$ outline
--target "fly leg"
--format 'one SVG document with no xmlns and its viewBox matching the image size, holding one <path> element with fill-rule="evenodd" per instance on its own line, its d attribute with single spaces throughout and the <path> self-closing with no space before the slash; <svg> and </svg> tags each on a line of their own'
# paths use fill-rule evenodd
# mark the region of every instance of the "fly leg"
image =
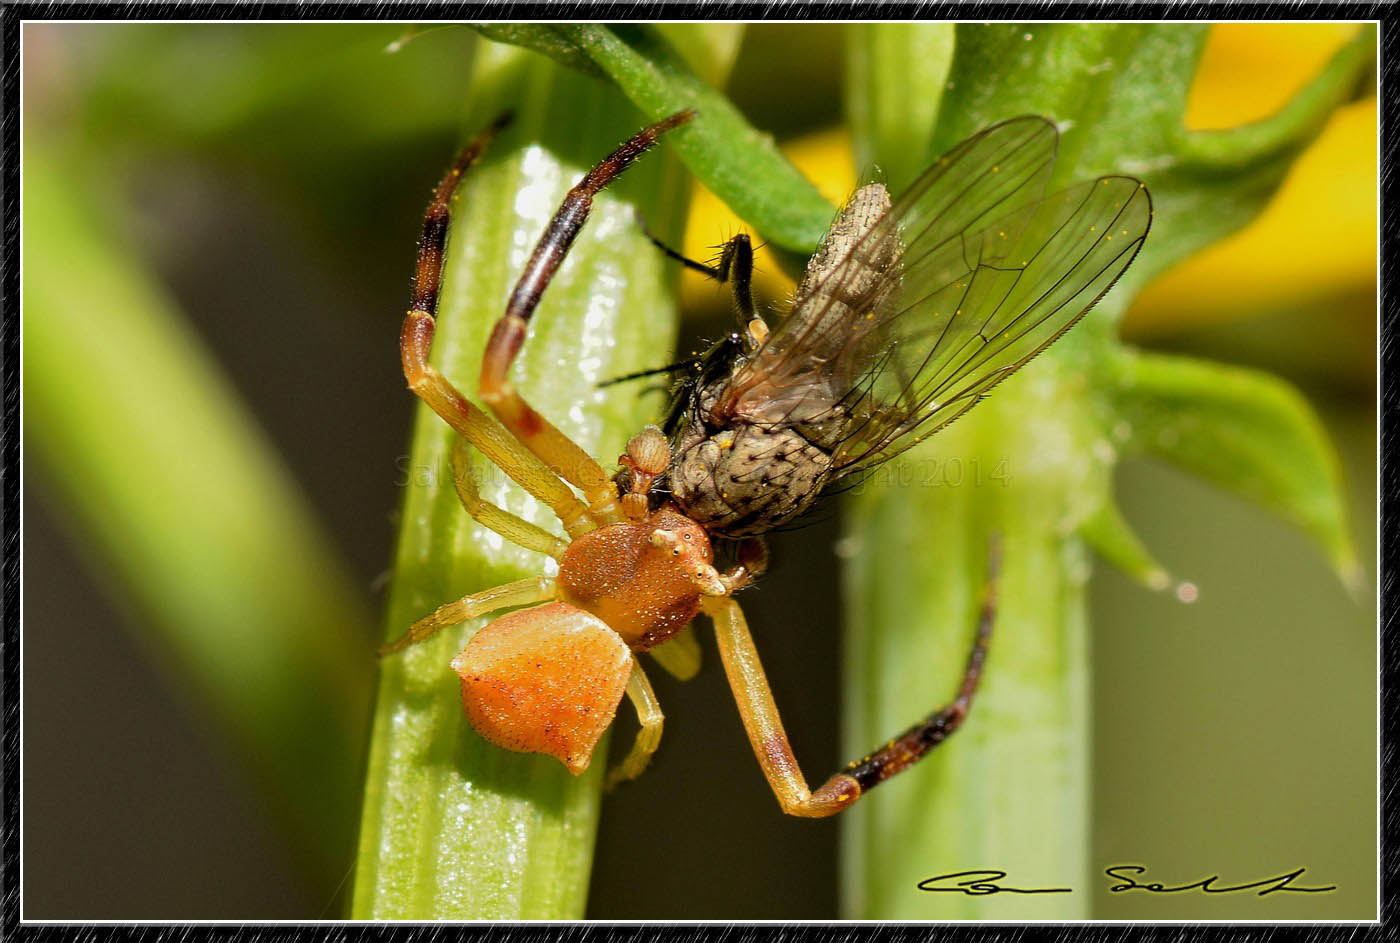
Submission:
<svg viewBox="0 0 1400 943">
<path fill-rule="evenodd" d="M 731 286 L 733 310 L 743 330 L 746 349 L 751 351 L 762 345 L 769 333 L 768 325 L 758 312 L 752 296 L 753 249 L 750 237 L 742 232 L 720 245 L 720 254 L 716 265 L 710 265 L 693 260 L 671 248 L 653 235 L 642 223 L 643 232 L 654 245 L 669 257 L 721 284 Z"/>
<path fill-rule="evenodd" d="M 994 584 L 998 558 L 994 548 L 974 643 L 957 696 L 952 703 L 938 710 L 877 751 L 830 778 L 814 792 L 809 789 L 792 752 L 743 614 L 734 600 L 726 597 L 706 599 L 701 607 L 714 621 L 719 652 L 747 734 L 761 767 L 785 814 L 814 818 L 831 816 L 847 808 L 873 787 L 910 766 L 953 733 L 967 715 L 982 672 L 995 612 Z"/>
<path fill-rule="evenodd" d="M 624 517 L 612 479 L 588 454 L 528 404 L 509 380 L 509 369 L 524 343 L 528 323 L 544 292 L 586 220 L 595 195 L 658 141 L 660 135 L 692 119 L 694 112 L 687 110 L 669 116 L 629 139 L 589 172 L 571 189 L 535 247 L 509 299 L 506 313 L 496 322 L 484 353 L 479 389 L 483 402 L 524 446 L 582 492 L 591 515 L 600 522 L 620 521 Z"/>
</svg>

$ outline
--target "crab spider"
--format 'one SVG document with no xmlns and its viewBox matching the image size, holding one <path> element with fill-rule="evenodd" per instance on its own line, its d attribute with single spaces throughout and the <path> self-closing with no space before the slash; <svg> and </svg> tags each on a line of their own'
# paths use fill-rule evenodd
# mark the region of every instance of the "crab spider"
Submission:
<svg viewBox="0 0 1400 943">
<path fill-rule="evenodd" d="M 756 757 L 784 812 L 803 817 L 826 817 L 847 808 L 865 791 L 917 760 L 962 723 L 979 679 L 994 611 L 990 591 L 985 597 L 976 640 L 957 699 L 877 751 L 810 791 L 793 755 L 748 628 L 734 595 L 764 571 L 767 555 L 758 539 L 740 542 L 735 566 L 717 571 L 709 532 L 674 504 L 653 494 L 653 486 L 672 466 L 672 450 L 663 432 L 651 426 L 632 437 L 619 461 L 626 473 L 615 478 L 529 404 L 509 380 L 509 369 L 524 344 L 529 319 L 585 220 L 594 196 L 665 133 L 692 120 L 693 111 L 675 113 L 632 137 L 585 175 L 569 192 L 530 257 L 485 348 L 478 392 L 492 419 L 429 363 L 451 198 L 459 180 L 507 119 L 500 120 L 464 150 L 438 185 L 426 214 L 418 254 L 412 302 L 401 331 L 401 358 L 408 386 L 460 436 L 451 459 L 461 504 L 479 523 L 515 543 L 558 560 L 558 576 L 524 579 L 469 594 L 420 619 L 379 653 L 394 653 L 458 622 L 510 608 L 473 636 L 451 665 L 461 678 L 463 708 L 481 737 L 505 749 L 554 755 L 575 775 L 582 774 L 625 693 L 638 713 L 641 726 L 629 753 L 608 776 L 609 785 L 635 777 L 646 767 L 661 738 L 663 714 L 637 655 L 650 650 L 679 677 L 693 672 L 694 658 L 675 647 L 661 648 L 702 612 L 714 623 L 720 656 Z M 470 468 L 468 451 L 474 448 L 555 513 L 567 541 L 481 498 Z"/>
</svg>

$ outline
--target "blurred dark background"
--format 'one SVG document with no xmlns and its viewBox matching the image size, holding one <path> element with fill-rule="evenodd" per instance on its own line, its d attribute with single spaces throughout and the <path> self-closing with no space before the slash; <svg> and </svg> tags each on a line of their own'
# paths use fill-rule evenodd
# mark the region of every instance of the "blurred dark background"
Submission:
<svg viewBox="0 0 1400 943">
<path fill-rule="evenodd" d="M 382 53 L 399 26 L 27 25 L 24 32 L 25 133 L 74 135 L 113 145 L 103 191 L 118 205 L 127 240 L 166 286 L 282 457 L 374 607 L 382 605 L 400 500 L 397 461 L 406 451 L 413 399 L 404 392 L 395 346 L 425 191 L 457 141 L 473 40 L 466 29 L 429 30 L 393 57 Z M 1151 461 L 1127 461 L 1117 479 L 1124 513 L 1173 574 L 1200 588 L 1194 604 L 1142 589 L 1101 564 L 1094 577 L 1094 863 L 1141 862 L 1188 881 L 1216 871 L 1253 879 L 1306 865 L 1310 878 L 1342 888 L 1311 914 L 1364 918 L 1374 908 L 1375 782 L 1375 449 L 1374 296 L 1352 293 L 1327 310 L 1279 311 L 1150 332 L 1151 346 L 1264 367 L 1299 384 L 1340 452 L 1369 594 L 1353 601 L 1303 535 L 1260 510 Z M 39 467 L 24 467 L 23 896 L 26 918 L 337 918 L 332 899 L 300 878 L 233 761 L 132 632 L 119 592 L 81 551 L 82 541 Z M 687 685 L 653 673 L 667 717 L 666 739 L 649 773 L 604 800 L 588 913 L 592 918 L 836 918 L 837 824 L 783 818 L 754 763 L 706 632 L 707 670 Z M 773 575 L 744 601 L 799 759 L 814 777 L 839 766 L 838 524 L 831 520 L 779 540 Z M 753 123 L 784 140 L 827 127 L 839 117 L 840 36 L 835 27 L 770 26 L 751 29 L 728 88 Z M 1141 918 L 1180 913 L 1180 904 L 1098 894 L 1097 917 Z M 688 320 L 682 347 L 725 328 L 720 296 Z M 383 72 L 370 82 L 354 76 L 370 65 Z M 775 55 L 800 40 L 804 55 Z"/>
</svg>

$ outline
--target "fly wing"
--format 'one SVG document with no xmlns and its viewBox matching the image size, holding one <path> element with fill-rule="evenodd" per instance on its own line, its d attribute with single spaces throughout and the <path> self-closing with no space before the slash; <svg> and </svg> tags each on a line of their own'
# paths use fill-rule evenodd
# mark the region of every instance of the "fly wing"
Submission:
<svg viewBox="0 0 1400 943">
<path fill-rule="evenodd" d="M 1130 177 L 1105 177 L 1044 197 L 1055 154 L 1056 132 L 1043 117 L 1022 117 L 990 127 L 942 156 L 894 205 L 840 251 L 818 251 L 789 316 L 736 376 L 728 389 L 736 411 L 765 421 L 798 424 L 833 454 L 835 470 L 846 475 L 890 458 L 958 417 L 991 388 L 1059 337 L 1113 284 L 1140 247 L 1150 223 L 1150 201 L 1145 187 Z"/>
<path fill-rule="evenodd" d="M 1026 116 L 995 124 L 952 148 L 919 177 L 891 210 L 883 186 L 867 186 L 853 196 L 814 255 L 788 315 L 728 385 L 730 402 L 767 400 L 766 416 L 776 422 L 788 418 L 781 410 L 783 403 L 810 400 L 805 394 L 812 385 L 844 392 L 885 346 L 894 295 L 900 279 L 900 257 L 907 245 L 933 257 L 961 260 L 960 235 L 1041 196 L 1054 163 L 1058 135 L 1052 123 L 1039 116 Z"/>
<path fill-rule="evenodd" d="M 898 298 L 889 308 L 881 338 L 886 351 L 867 365 L 848 394 L 850 420 L 835 455 L 836 466 L 848 472 L 884 461 L 954 421 L 996 385 L 1054 342 L 1109 290 L 1139 251 L 1151 224 L 1151 199 L 1144 185 L 1133 177 L 1109 176 L 1070 187 L 957 236 L 957 247 L 925 248 L 916 237 L 906 247 Z"/>
</svg>

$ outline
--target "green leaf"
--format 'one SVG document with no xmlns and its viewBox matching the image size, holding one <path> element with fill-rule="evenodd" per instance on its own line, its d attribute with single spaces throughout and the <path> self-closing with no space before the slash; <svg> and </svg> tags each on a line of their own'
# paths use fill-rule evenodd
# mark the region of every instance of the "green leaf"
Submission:
<svg viewBox="0 0 1400 943">
<path fill-rule="evenodd" d="M 1324 68 L 1278 112 L 1266 119 L 1226 130 L 1197 131 L 1185 134 L 1179 150 L 1183 165 L 1192 170 L 1235 176 L 1245 174 L 1261 165 L 1282 160 L 1291 163 L 1305 144 L 1317 135 L 1336 108 L 1365 92 L 1370 86 L 1370 70 L 1374 63 L 1376 35 L 1374 26 L 1368 25 L 1359 30 L 1356 36 L 1335 53 Z"/>
<path fill-rule="evenodd" d="M 1123 354 L 1112 371 L 1117 381 L 1110 390 L 1116 413 L 1129 431 L 1126 446 L 1167 460 L 1218 485 L 1250 499 L 1300 526 L 1317 540 L 1345 583 L 1356 592 L 1364 579 L 1351 541 L 1341 494 L 1343 485 L 1338 457 L 1313 409 L 1288 383 L 1260 372 L 1173 356 Z"/>
<path fill-rule="evenodd" d="M 1110 496 L 1079 528 L 1079 535 L 1105 560 L 1149 589 L 1162 590 L 1170 585 L 1170 576 L 1142 542 Z"/>
<path fill-rule="evenodd" d="M 477 619 L 382 660 L 352 910 L 361 919 L 576 919 L 583 915 L 607 743 L 600 744 L 587 774 L 575 779 L 554 758 L 508 752 L 479 738 L 462 713 L 459 682 L 448 662 L 487 620 Z M 608 378 L 668 361 L 674 329 L 673 269 L 636 226 L 634 205 L 663 236 L 675 237 L 688 181 L 675 164 L 669 137 L 603 194 L 540 305 L 513 377 L 533 405 L 594 456 L 614 457 L 660 406 L 625 386 L 597 389 Z M 526 256 L 571 184 L 637 128 L 636 116 L 615 91 L 577 76 L 534 54 L 499 46 L 483 52 L 472 96 L 479 123 L 509 107 L 517 119 L 463 179 L 450 232 L 433 362 L 465 393 L 474 395 L 483 347 Z M 384 638 L 398 637 L 412 621 L 446 601 L 510 580 L 545 573 L 550 561 L 511 545 L 469 520 L 454 492 L 448 459 L 455 438 L 445 423 L 421 403 L 417 411 L 395 572 Z M 557 520 L 497 471 L 479 461 L 482 497 L 558 532 Z"/>
<path fill-rule="evenodd" d="M 678 53 L 706 84 L 720 88 L 733 67 L 745 34 L 745 23 L 720 22 L 703 24 L 668 22 L 660 22 L 647 25 Z"/>
<path fill-rule="evenodd" d="M 772 139 L 753 128 L 723 94 L 703 82 L 655 33 L 628 26 L 614 30 L 599 25 L 560 26 L 561 31 L 590 56 L 650 120 L 656 120 L 687 106 L 697 110 L 697 118 L 674 136 L 676 150 L 691 172 L 738 214 L 760 230 L 766 238 L 784 248 L 810 253 L 830 224 L 833 209 L 818 192 L 780 153 Z"/>
<path fill-rule="evenodd" d="M 1296 156 L 1320 131 L 1324 117 L 1352 95 L 1373 67 L 1374 43 L 1363 30 L 1276 117 L 1246 129 L 1187 134 L 1181 125 L 1186 99 L 1206 34 L 1205 28 L 1186 24 L 1090 24 L 1071 26 L 1006 24 L 961 29 L 934 147 L 939 151 L 996 120 L 1024 113 L 1042 113 L 1063 125 L 1056 181 L 1061 184 L 1106 173 L 1127 173 L 1145 180 L 1154 198 L 1154 228 L 1140 256 L 1121 281 L 1117 294 L 1131 294 L 1155 275 L 1245 225 L 1262 211 Z M 1107 330 L 1112 322 L 1098 317 L 1099 328 Z"/>
<path fill-rule="evenodd" d="M 133 606 L 132 626 L 181 692 L 210 717 L 250 768 L 308 876 L 323 895 L 332 894 L 350 856 L 363 733 L 370 693 L 369 621 L 360 590 L 305 504 L 296 483 L 173 303 L 93 212 L 95 198 L 68 154 L 37 133 L 26 137 L 25 172 L 23 355 L 26 479 L 58 503 L 81 553 L 99 574 L 112 574 L 118 593 Z"/>
<path fill-rule="evenodd" d="M 1155 212 L 1153 229 L 1142 252 L 1121 281 L 1115 295 L 1131 294 L 1152 274 L 1181 257 L 1175 252 L 1164 262 L 1163 245 L 1214 221 L 1213 211 L 1236 203 L 1236 195 L 1222 188 L 1221 203 L 1202 203 L 1192 186 L 1162 179 L 1178 161 L 1173 153 L 1181 134 L 1181 117 L 1207 28 L 1188 24 L 1087 24 L 1081 25 L 1001 24 L 961 29 L 934 147 L 939 152 L 994 121 L 1026 113 L 1042 114 L 1060 124 L 1061 136 L 1054 186 L 1104 174 L 1125 173 L 1145 179 L 1152 194 Z M 1100 316 L 1096 323 L 1105 330 L 1112 324 Z M 1220 237 L 1212 233 L 1200 245 Z"/>
<path fill-rule="evenodd" d="M 511 44 L 543 54 L 561 64 L 595 78 L 606 78 L 605 74 L 586 53 L 562 34 L 558 27 L 542 24 L 514 23 L 473 23 L 471 27 L 493 42 Z"/>
</svg>

